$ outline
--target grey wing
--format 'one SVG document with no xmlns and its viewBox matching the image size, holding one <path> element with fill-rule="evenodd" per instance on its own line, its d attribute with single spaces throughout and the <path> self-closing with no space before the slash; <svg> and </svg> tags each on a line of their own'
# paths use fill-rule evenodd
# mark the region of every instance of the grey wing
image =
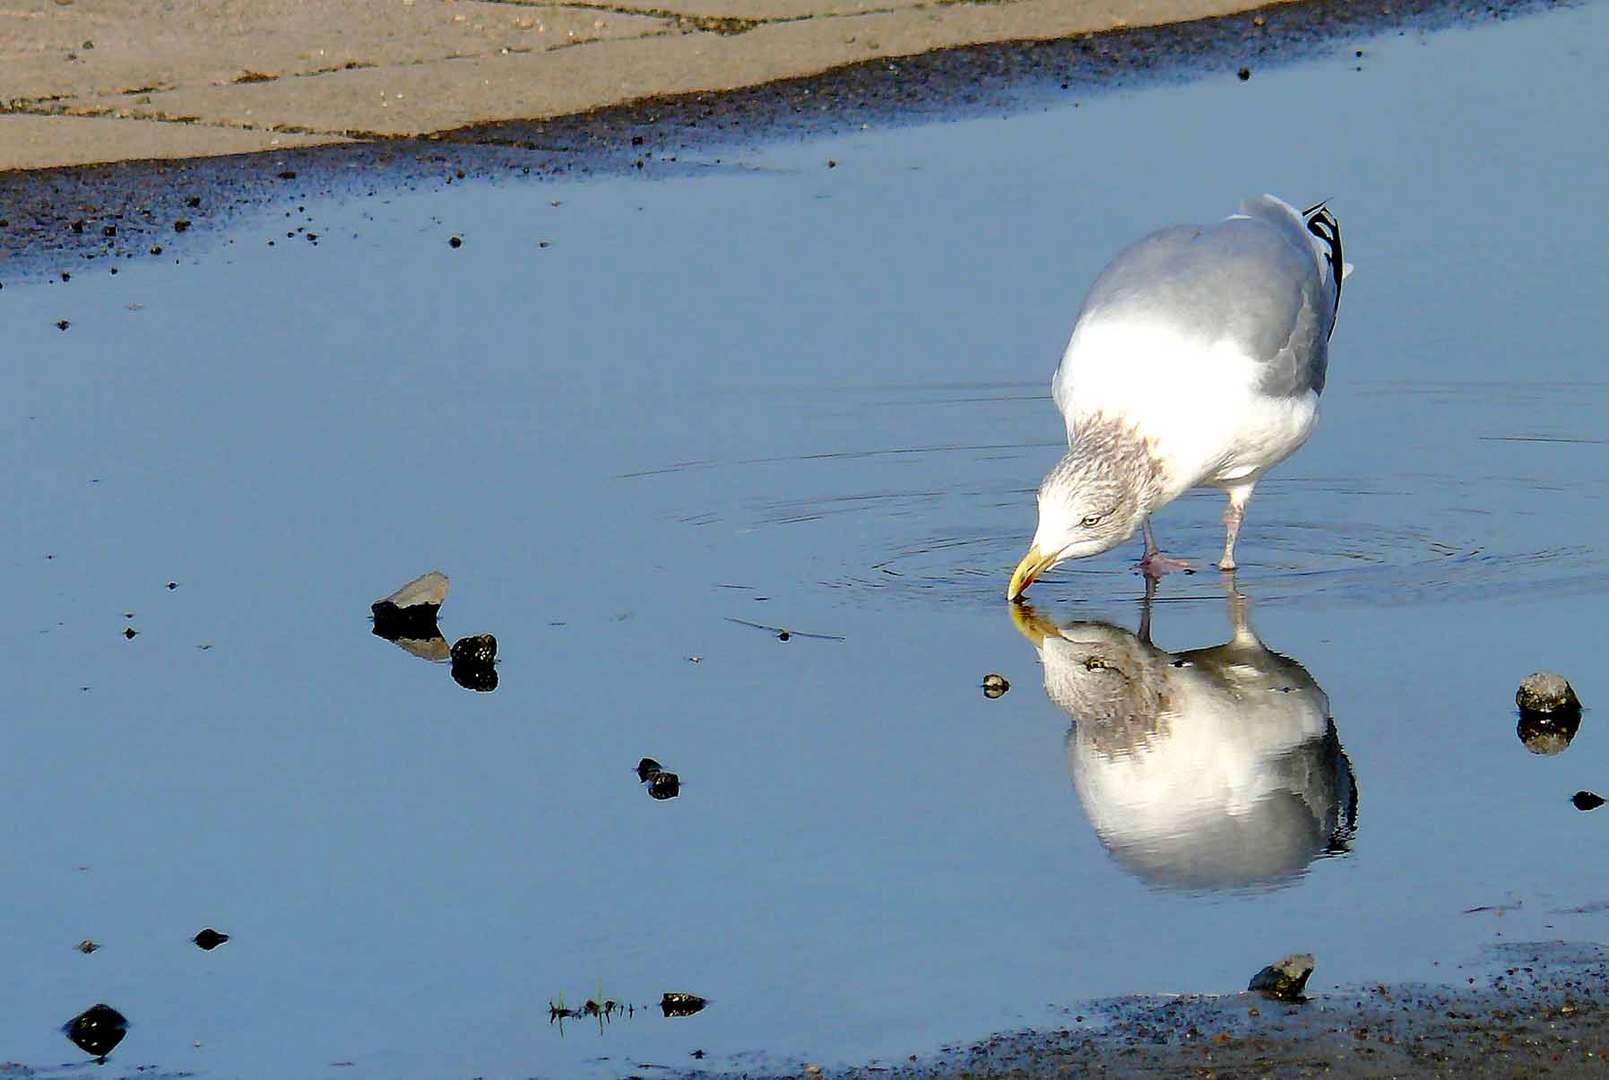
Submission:
<svg viewBox="0 0 1609 1080">
<path fill-rule="evenodd" d="M 1327 343 L 1335 308 L 1326 273 L 1298 214 L 1280 201 L 1267 197 L 1247 202 L 1241 214 L 1210 226 L 1174 226 L 1150 235 L 1120 254 L 1099 277 L 1080 312 L 1079 324 L 1110 319 L 1137 320 L 1169 326 L 1181 335 L 1209 344 L 1229 342 L 1262 365 L 1257 388 L 1273 396 L 1294 396 L 1323 390 L 1327 364 Z"/>
</svg>

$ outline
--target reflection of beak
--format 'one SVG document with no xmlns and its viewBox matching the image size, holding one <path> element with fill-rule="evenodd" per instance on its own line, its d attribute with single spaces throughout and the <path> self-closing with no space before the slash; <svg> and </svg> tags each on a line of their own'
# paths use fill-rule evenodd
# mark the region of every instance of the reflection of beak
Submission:
<svg viewBox="0 0 1609 1080">
<path fill-rule="evenodd" d="M 1017 629 L 1038 650 L 1047 637 L 1060 636 L 1060 630 L 1053 621 L 1038 614 L 1031 605 L 1024 603 L 1014 603 L 1010 605 L 1012 619 Z"/>
<path fill-rule="evenodd" d="M 1011 579 L 1007 595 L 1008 601 L 1016 601 L 1033 581 L 1056 561 L 1055 554 L 1045 555 L 1036 545 L 1031 547 L 1018 565 Z"/>
</svg>

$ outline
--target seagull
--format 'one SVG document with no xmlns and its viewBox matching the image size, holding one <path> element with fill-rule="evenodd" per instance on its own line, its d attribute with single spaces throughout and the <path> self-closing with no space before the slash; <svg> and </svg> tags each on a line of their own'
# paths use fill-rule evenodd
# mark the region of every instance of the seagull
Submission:
<svg viewBox="0 0 1609 1080">
<path fill-rule="evenodd" d="M 1038 576 L 1062 561 L 1104 553 L 1143 529 L 1146 550 L 1138 568 L 1151 579 L 1191 565 L 1160 553 L 1151 531 L 1150 515 L 1192 487 L 1213 486 L 1227 494 L 1222 571 L 1235 569 L 1234 546 L 1247 503 L 1258 480 L 1302 445 L 1315 427 L 1342 282 L 1352 268 L 1343 261 L 1340 223 L 1322 202 L 1300 213 L 1276 196 L 1264 195 L 1244 201 L 1237 213 L 1214 225 L 1177 225 L 1153 233 L 1122 252 L 1103 270 L 1085 301 L 1052 383 L 1052 396 L 1066 423 L 1070 450 L 1047 474 L 1038 492 L 1038 525 L 1030 547 L 1012 575 L 1007 596 L 1015 602 Z"/>
</svg>

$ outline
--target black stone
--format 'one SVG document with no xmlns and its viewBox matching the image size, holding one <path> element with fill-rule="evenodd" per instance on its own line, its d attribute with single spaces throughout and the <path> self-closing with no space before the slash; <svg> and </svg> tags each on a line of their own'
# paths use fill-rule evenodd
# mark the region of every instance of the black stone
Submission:
<svg viewBox="0 0 1609 1080">
<path fill-rule="evenodd" d="M 200 931 L 192 940 L 200 949 L 207 951 L 214 949 L 230 940 L 230 935 L 221 932 L 209 927 Z"/>
<path fill-rule="evenodd" d="M 665 771 L 659 771 L 650 775 L 647 781 L 650 796 L 658 800 L 666 800 L 677 797 L 679 793 L 679 778 L 676 773 Z"/>
<path fill-rule="evenodd" d="M 389 641 L 395 641 L 400 638 L 430 638 L 441 636 L 437 621 L 440 605 L 421 604 L 403 608 L 388 600 L 381 600 L 370 606 L 374 622 L 373 634 Z"/>
<path fill-rule="evenodd" d="M 454 663 L 492 664 L 496 659 L 497 643 L 495 637 L 489 634 L 465 636 L 452 645 L 450 654 Z"/>
<path fill-rule="evenodd" d="M 103 1059 L 123 1040 L 128 1028 L 128 1020 L 115 1009 L 103 1003 L 93 1006 L 68 1022 L 63 1029 L 67 1037 L 84 1052 Z"/>
<path fill-rule="evenodd" d="M 635 768 L 640 782 L 646 782 L 652 777 L 663 771 L 660 763 L 651 758 L 643 757 Z"/>
<path fill-rule="evenodd" d="M 683 1017 L 693 1015 L 703 1010 L 707 1004 L 706 999 L 694 994 L 678 992 L 667 992 L 662 995 L 660 1007 L 665 1017 Z"/>
<path fill-rule="evenodd" d="M 1606 800 L 1602 797 L 1590 791 L 1580 790 L 1573 795 L 1571 801 L 1575 808 L 1581 811 L 1589 811 L 1594 810 L 1604 805 Z"/>
</svg>

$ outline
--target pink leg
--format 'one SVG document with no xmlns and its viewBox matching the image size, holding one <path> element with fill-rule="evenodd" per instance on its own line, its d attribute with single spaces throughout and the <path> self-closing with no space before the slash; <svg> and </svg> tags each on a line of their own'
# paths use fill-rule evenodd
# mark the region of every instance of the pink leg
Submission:
<svg viewBox="0 0 1609 1080">
<path fill-rule="evenodd" d="M 1251 496 L 1253 485 L 1247 484 L 1224 489 L 1228 497 L 1228 503 L 1223 519 L 1226 529 L 1225 545 L 1223 558 L 1218 564 L 1219 569 L 1230 572 L 1238 568 L 1234 556 L 1234 547 L 1243 520 L 1245 507 Z"/>
<path fill-rule="evenodd" d="M 1158 549 L 1147 517 L 1143 522 L 1143 531 L 1146 548 L 1145 553 L 1137 567 L 1148 579 L 1156 580 L 1173 571 L 1182 571 L 1186 573 L 1194 573 L 1194 567 L 1188 562 L 1163 555 Z"/>
</svg>

